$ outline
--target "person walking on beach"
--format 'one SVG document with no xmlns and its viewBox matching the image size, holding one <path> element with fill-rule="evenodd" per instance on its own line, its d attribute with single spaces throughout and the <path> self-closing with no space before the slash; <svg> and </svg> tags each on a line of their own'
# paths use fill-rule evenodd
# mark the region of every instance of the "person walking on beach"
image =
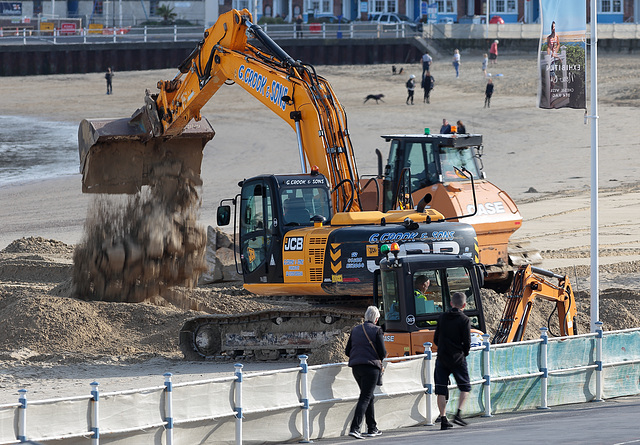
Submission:
<svg viewBox="0 0 640 445">
<path fill-rule="evenodd" d="M 428 51 L 425 51 L 424 55 L 422 57 L 422 65 L 423 69 L 422 76 L 424 79 L 425 73 L 430 71 L 430 65 L 432 61 L 432 57 L 428 54 Z"/>
<path fill-rule="evenodd" d="M 495 65 L 497 63 L 498 51 L 498 46 L 499 42 L 498 40 L 494 40 L 491 45 L 490 47 L 489 54 L 489 58 L 491 62 L 492 65 Z"/>
<path fill-rule="evenodd" d="M 434 86 L 434 78 L 431 76 L 429 71 L 427 71 L 424 76 L 423 79 L 422 83 L 422 87 L 424 90 L 424 100 L 423 98 L 424 103 L 430 103 L 430 93 Z"/>
<path fill-rule="evenodd" d="M 412 74 L 406 83 L 406 87 L 408 92 L 408 95 L 406 100 L 406 104 L 409 105 L 409 101 L 413 106 L 414 102 L 415 80 L 415 76 L 416 75 Z"/>
<path fill-rule="evenodd" d="M 486 108 L 490 108 L 490 103 L 492 95 L 494 91 L 494 86 L 491 78 L 489 78 L 487 82 L 486 88 L 485 91 L 485 100 L 484 107 Z"/>
<path fill-rule="evenodd" d="M 440 315 L 434 335 L 434 343 L 437 347 L 437 356 L 435 365 L 434 380 L 441 426 L 441 430 L 446 430 L 453 427 L 446 416 L 448 377 L 453 374 L 460 392 L 457 412 L 453 418 L 453 422 L 461 426 L 466 426 L 467 422 L 461 418 L 461 412 L 468 397 L 471 388 L 466 357 L 468 356 L 471 345 L 470 330 L 470 318 L 462 311 L 466 305 L 466 295 L 461 292 L 456 292 L 451 295 L 450 303 L 451 309 Z"/>
<path fill-rule="evenodd" d="M 376 386 L 381 384 L 382 362 L 387 353 L 384 345 L 382 329 L 376 324 L 380 316 L 379 310 L 374 306 L 369 306 L 366 310 L 363 324 L 355 326 L 352 330 L 345 349 L 345 353 L 349 358 L 348 366 L 352 368 L 352 373 L 360 389 L 360 393 L 350 428 L 349 435 L 358 439 L 362 439 L 366 436 L 371 437 L 379 436 L 383 433 L 377 428 L 374 409 L 374 391 Z M 361 434 L 360 427 L 364 416 L 367 427 L 367 434 Z"/>
<path fill-rule="evenodd" d="M 111 67 L 108 67 L 105 75 L 107 91 L 106 94 L 108 95 L 112 94 L 112 80 L 114 75 L 112 71 Z"/>
<path fill-rule="evenodd" d="M 485 77 L 487 76 L 487 72 L 488 58 L 487 54 L 485 53 L 483 57 L 482 68 L 483 76 Z"/>
<path fill-rule="evenodd" d="M 455 69 L 456 74 L 456 78 L 460 77 L 459 76 L 460 60 L 460 54 L 458 49 L 455 49 L 452 63 Z"/>
</svg>

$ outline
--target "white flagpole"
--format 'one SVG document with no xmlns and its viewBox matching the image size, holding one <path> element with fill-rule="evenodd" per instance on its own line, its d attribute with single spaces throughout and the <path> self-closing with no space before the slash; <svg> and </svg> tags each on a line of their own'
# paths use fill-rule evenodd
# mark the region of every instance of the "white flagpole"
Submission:
<svg viewBox="0 0 640 445">
<path fill-rule="evenodd" d="M 591 332 L 596 332 L 596 327 L 595 323 L 599 320 L 599 264 L 598 203 L 598 122 L 597 71 L 597 0 L 591 0 L 591 103 L 591 213 L 591 230 L 590 271 L 591 275 L 590 279 L 591 301 Z"/>
</svg>

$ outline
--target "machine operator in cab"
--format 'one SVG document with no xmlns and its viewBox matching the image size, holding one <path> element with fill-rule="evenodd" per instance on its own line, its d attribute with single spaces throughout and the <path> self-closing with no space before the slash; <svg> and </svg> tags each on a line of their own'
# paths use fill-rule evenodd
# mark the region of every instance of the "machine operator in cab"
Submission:
<svg viewBox="0 0 640 445">
<path fill-rule="evenodd" d="M 442 312 L 442 302 L 440 298 L 440 293 L 437 291 L 430 291 L 428 290 L 431 284 L 431 281 L 426 274 L 418 274 L 414 282 L 414 295 L 416 304 L 417 312 L 422 314 L 432 312 Z"/>
</svg>

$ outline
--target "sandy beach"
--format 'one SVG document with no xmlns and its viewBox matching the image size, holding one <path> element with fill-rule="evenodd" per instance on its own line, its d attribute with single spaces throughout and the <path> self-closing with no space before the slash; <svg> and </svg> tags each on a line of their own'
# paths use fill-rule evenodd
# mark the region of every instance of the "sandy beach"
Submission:
<svg viewBox="0 0 640 445">
<path fill-rule="evenodd" d="M 448 53 L 435 58 L 432 70 L 436 85 L 429 104 L 422 103 L 422 89 L 416 89 L 416 105 L 405 106 L 405 82 L 410 74 L 421 75 L 420 64 L 403 64 L 403 75 L 392 75 L 391 65 L 357 66 L 316 66 L 318 74 L 328 79 L 347 112 L 360 175 L 376 173 L 376 147 L 386 156 L 389 150 L 381 134 L 421 133 L 426 126 L 437 132 L 444 117 L 451 122 L 462 120 L 470 132 L 484 135 L 483 163 L 489 179 L 513 197 L 524 218 L 523 226 L 513 238 L 528 241 L 542 252 L 543 267 L 574 276 L 578 290 L 589 291 L 591 129 L 583 110 L 542 110 L 536 108 L 536 54 L 501 55 L 496 67 L 490 67 L 496 86 L 490 109 L 483 108 L 485 80 L 481 73 L 482 54 L 462 52 L 461 77 L 457 80 Z M 70 343 L 54 341 L 55 328 L 47 326 L 48 336 L 0 335 L 0 403 L 17 401 L 17 390 L 26 386 L 36 399 L 89 392 L 89 382 L 98 379 L 107 391 L 162 384 L 161 374 L 170 370 L 180 379 L 204 378 L 214 372 L 232 372 L 232 364 L 197 364 L 181 361 L 173 335 L 179 326 L 163 325 L 160 344 L 132 339 L 128 350 L 95 340 L 107 334 L 95 330 L 90 335 L 102 348 L 88 346 L 83 339 Z M 603 289 L 626 289 L 626 301 L 638 308 L 640 259 L 640 181 L 638 175 L 640 141 L 640 58 L 601 55 L 599 62 L 599 223 Z M 215 138 L 206 146 L 202 172 L 203 179 L 201 224 L 214 226 L 216 206 L 221 199 L 232 197 L 238 192 L 237 181 L 262 173 L 289 173 L 300 171 L 295 138 L 292 129 L 235 84 L 221 89 L 202 110 L 217 132 Z M 154 89 L 157 81 L 173 78 L 177 70 L 114 73 L 113 95 L 105 95 L 104 75 L 98 74 L 0 78 L 4 114 L 56 122 L 79 123 L 83 118 L 127 117 L 143 104 L 144 89 Z M 87 210 L 94 197 L 82 194 L 79 173 L 48 180 L 0 186 L 0 250 L 25 237 L 39 237 L 72 245 L 81 242 Z M 37 253 L 47 262 L 63 264 L 63 271 L 47 282 L 15 279 L 17 256 L 0 251 L 0 308 L 12 306 L 18 299 L 41 300 L 40 311 L 46 311 L 52 290 L 64 285 L 64 267 L 70 267 L 70 253 L 59 246 L 50 251 Z M 167 307 L 162 314 L 154 312 L 148 316 L 177 323 L 189 315 Z M 367 94 L 385 94 L 384 103 L 362 102 Z M 28 310 L 16 313 L 21 323 L 35 323 Z M 627 328 L 637 323 L 638 311 L 629 309 Z M 81 319 L 71 316 L 57 321 L 76 324 Z M 86 303 L 73 302 L 78 312 L 87 310 Z M 127 332 L 113 332 L 112 344 Z M 59 335 L 71 335 L 67 326 Z"/>
</svg>

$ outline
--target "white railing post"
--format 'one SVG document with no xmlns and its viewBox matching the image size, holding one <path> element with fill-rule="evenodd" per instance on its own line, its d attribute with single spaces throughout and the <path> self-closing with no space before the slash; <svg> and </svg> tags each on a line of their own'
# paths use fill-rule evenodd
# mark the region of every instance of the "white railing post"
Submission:
<svg viewBox="0 0 640 445">
<path fill-rule="evenodd" d="M 540 386 L 541 384 L 540 395 L 541 396 L 539 409 L 549 409 L 548 406 L 548 328 L 544 327 L 540 327 L 540 335 L 542 340 L 540 348 L 540 366 L 539 371 L 542 372 Z"/>
<path fill-rule="evenodd" d="M 116 43 L 117 41 L 117 33 L 115 25 L 113 28 L 113 42 Z"/>
<path fill-rule="evenodd" d="M 235 443 L 238 445 L 242 445 L 242 420 L 243 416 L 242 411 L 242 382 L 243 376 L 242 371 L 243 365 L 239 363 L 234 364 L 235 370 L 235 375 L 236 379 L 235 381 L 234 402 L 235 408 L 234 406 L 236 420 L 235 424 L 236 428 L 236 439 Z"/>
<path fill-rule="evenodd" d="M 301 393 L 302 397 L 301 401 L 302 405 L 302 416 L 303 438 L 299 443 L 313 443 L 310 439 L 309 409 L 309 398 L 308 375 L 308 365 L 307 363 L 308 355 L 301 355 L 299 356 L 301 371 L 300 370 L 301 380 Z"/>
<path fill-rule="evenodd" d="M 178 30 L 177 25 L 174 25 L 174 42 L 177 42 Z"/>
<path fill-rule="evenodd" d="M 174 420 L 173 418 L 172 395 L 172 373 L 167 372 L 163 375 L 165 378 L 164 387 L 165 385 L 165 411 L 166 433 L 166 445 L 173 445 L 173 424 Z"/>
<path fill-rule="evenodd" d="M 27 43 L 27 33 L 26 28 L 23 28 L 23 44 L 26 45 Z"/>
<path fill-rule="evenodd" d="M 91 444 L 94 445 L 98 445 L 100 437 L 99 436 L 99 391 L 98 389 L 99 383 L 94 381 L 90 384 L 91 388 L 91 415 L 90 419 L 91 423 L 91 433 L 92 431 Z"/>
<path fill-rule="evenodd" d="M 18 434 L 17 439 L 21 442 L 27 442 L 27 436 L 26 432 L 27 424 L 27 395 L 26 397 L 27 389 L 19 389 L 19 401 L 20 405 L 18 415 Z"/>
<path fill-rule="evenodd" d="M 426 425 L 434 426 L 433 412 L 432 408 L 434 389 L 433 385 L 432 366 L 432 343 L 428 342 L 423 343 L 424 349 L 426 374 L 425 378 L 425 382 L 422 386 L 425 388 L 426 400 Z"/>
<path fill-rule="evenodd" d="M 482 355 L 483 355 L 483 363 L 484 371 L 483 380 L 484 378 L 483 387 L 483 392 L 485 409 L 484 412 L 483 417 L 492 417 L 491 410 L 492 412 L 491 401 L 491 387 L 490 354 L 490 349 L 489 334 L 482 334 L 484 347 Z"/>
<path fill-rule="evenodd" d="M 83 38 L 83 43 L 87 44 L 87 32 L 88 34 L 87 28 L 83 28 L 82 30 Z"/>
<path fill-rule="evenodd" d="M 147 34 L 148 28 L 146 24 L 144 27 L 144 41 L 146 44 L 147 40 Z"/>
<path fill-rule="evenodd" d="M 603 373 L 602 352 L 603 332 L 602 328 L 603 322 L 599 321 L 596 321 L 596 364 L 596 390 L 595 401 L 603 401 Z"/>
</svg>

